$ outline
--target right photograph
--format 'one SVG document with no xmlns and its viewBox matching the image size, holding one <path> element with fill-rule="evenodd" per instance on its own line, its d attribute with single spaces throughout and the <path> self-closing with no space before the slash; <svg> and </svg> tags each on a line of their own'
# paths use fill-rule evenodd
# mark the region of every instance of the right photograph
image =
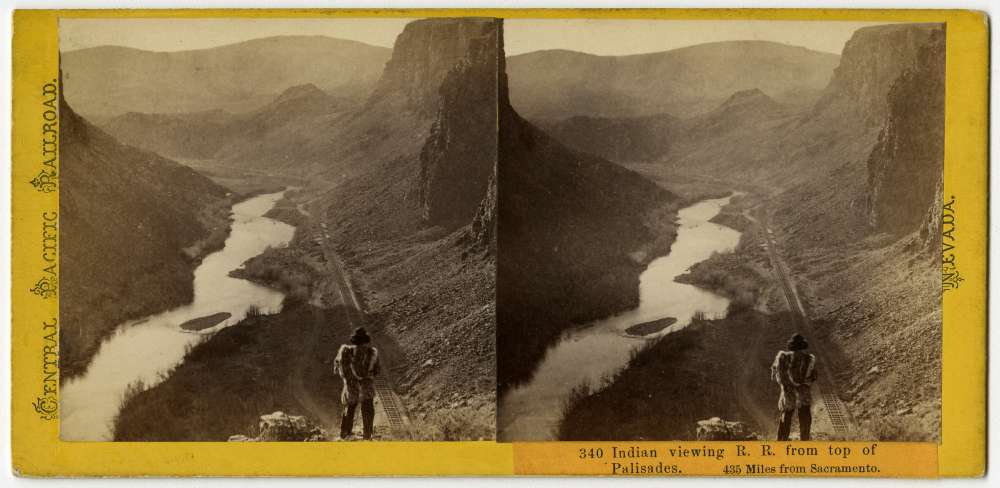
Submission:
<svg viewBox="0 0 1000 488">
<path fill-rule="evenodd" d="M 942 209 L 952 200 L 943 190 L 946 25 L 808 21 L 729 21 L 508 19 L 504 23 L 498 95 L 497 436 L 500 441 L 589 440 L 868 440 L 941 442 Z"/>
</svg>

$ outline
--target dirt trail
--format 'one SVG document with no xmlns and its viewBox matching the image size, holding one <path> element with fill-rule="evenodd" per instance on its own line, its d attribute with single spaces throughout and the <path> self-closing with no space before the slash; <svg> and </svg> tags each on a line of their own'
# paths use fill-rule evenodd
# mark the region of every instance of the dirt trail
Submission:
<svg viewBox="0 0 1000 488">
<path fill-rule="evenodd" d="M 820 361 L 819 377 L 814 386 L 813 428 L 814 438 L 850 438 L 855 429 L 854 423 L 846 407 L 839 398 L 839 390 L 828 366 L 824 367 Z M 754 224 L 762 238 L 789 308 L 794 314 L 800 330 L 807 333 L 813 331 L 811 322 L 788 270 L 788 266 L 784 262 L 775 243 L 772 230 L 768 226 L 767 211 L 762 207 L 758 212 L 759 219 L 753 215 L 750 210 L 744 210 L 743 215 Z M 768 425 L 770 433 L 776 431 L 776 416 L 758 413 L 759 407 L 753 406 L 749 410 L 757 421 L 766 420 L 762 425 Z M 742 404 L 754 404 L 746 396 L 752 386 L 752 378 L 741 376 L 737 386 L 741 397 L 747 398 Z M 823 350 L 828 348 L 816 334 L 810 334 L 809 340 L 814 344 L 813 350 Z M 759 349 L 760 341 L 758 337 L 748 349 Z M 822 357 L 817 358 L 822 361 Z"/>
<path fill-rule="evenodd" d="M 759 433 L 767 438 L 774 438 L 777 430 L 776 419 L 776 414 L 774 410 L 765 408 L 758 402 L 754 400 L 753 390 L 759 387 L 760 379 L 755 377 L 755 371 L 751 368 L 742 368 L 737 378 L 736 386 L 740 407 L 751 415 L 754 421 L 761 429 Z M 742 364 L 747 364 L 760 358 L 763 339 L 762 335 L 754 334 L 749 344 L 743 347 L 738 360 Z"/>
<path fill-rule="evenodd" d="M 322 427 L 332 434 L 339 431 L 339 419 L 336 414 L 336 409 L 330 405 L 323 404 L 313 396 L 304 379 L 306 368 L 310 361 L 314 357 L 316 344 L 324 321 L 321 312 L 316 311 L 314 315 L 309 335 L 308 350 L 302 352 L 298 357 L 290 375 L 290 383 L 293 395 L 300 405 L 305 408 L 310 417 L 320 423 Z"/>
<path fill-rule="evenodd" d="M 311 336 L 316 338 L 331 321 L 321 310 L 342 304 L 342 322 L 349 330 L 366 325 L 367 321 L 361 305 L 338 257 L 332 250 L 324 219 L 317 219 L 320 224 L 309 238 L 317 247 L 313 256 L 323 263 L 326 279 L 322 281 L 314 292 L 312 300 L 317 307 L 312 326 Z M 393 387 L 389 375 L 391 359 L 386 353 L 388 348 L 379 348 L 382 371 L 375 381 L 376 396 L 375 437 L 382 440 L 398 437 L 404 432 L 409 422 L 405 408 Z M 290 378 L 294 396 L 308 411 L 309 415 L 318 420 L 331 435 L 338 435 L 340 427 L 339 412 L 328 406 L 314 396 L 311 388 L 307 387 L 304 377 L 309 358 L 313 357 L 315 345 L 319 341 L 313 340 L 310 344 L 311 349 L 300 356 Z M 355 421 L 360 424 L 360 414 Z"/>
</svg>

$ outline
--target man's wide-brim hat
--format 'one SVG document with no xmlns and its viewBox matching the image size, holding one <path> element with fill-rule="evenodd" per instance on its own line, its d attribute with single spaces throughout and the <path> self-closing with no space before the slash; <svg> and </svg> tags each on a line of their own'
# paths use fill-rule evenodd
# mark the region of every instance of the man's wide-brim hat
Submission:
<svg viewBox="0 0 1000 488">
<path fill-rule="evenodd" d="M 808 343 L 802 335 L 798 334 L 794 334 L 790 339 L 788 343 L 788 350 L 802 350 L 809 348 Z"/>
<path fill-rule="evenodd" d="M 364 328 L 362 327 L 356 329 L 350 339 L 350 342 L 357 345 L 370 343 L 371 339 Z"/>
</svg>

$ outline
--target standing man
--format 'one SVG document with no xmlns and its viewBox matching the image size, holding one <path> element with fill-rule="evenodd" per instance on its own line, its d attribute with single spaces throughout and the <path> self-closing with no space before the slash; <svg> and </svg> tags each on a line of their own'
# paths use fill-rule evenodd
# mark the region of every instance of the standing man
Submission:
<svg viewBox="0 0 1000 488">
<path fill-rule="evenodd" d="M 806 352 L 808 344 L 802 335 L 796 333 L 792 336 L 787 345 L 787 349 L 778 352 L 771 367 L 771 377 L 780 385 L 781 391 L 778 403 L 779 415 L 779 424 L 777 436 L 778 441 L 788 441 L 793 416 L 797 413 L 799 421 L 800 439 L 806 441 L 810 440 L 811 414 L 811 385 L 817 378 L 815 356 Z"/>
<path fill-rule="evenodd" d="M 341 402 L 344 408 L 341 424 L 341 439 L 346 440 L 353 436 L 354 416 L 360 402 L 363 426 L 363 439 L 371 440 L 373 432 L 374 412 L 374 378 L 380 371 L 377 349 L 370 345 L 371 340 L 364 328 L 357 328 L 350 339 L 350 345 L 345 344 L 340 347 L 335 360 L 335 371 L 343 380 Z"/>
</svg>

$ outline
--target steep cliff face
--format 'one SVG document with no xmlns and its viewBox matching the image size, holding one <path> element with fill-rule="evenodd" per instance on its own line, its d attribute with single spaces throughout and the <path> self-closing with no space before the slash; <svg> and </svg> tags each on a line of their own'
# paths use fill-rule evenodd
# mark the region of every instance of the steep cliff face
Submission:
<svg viewBox="0 0 1000 488">
<path fill-rule="evenodd" d="M 643 266 L 629 255 L 647 246 L 657 237 L 649 224 L 652 211 L 674 200 L 674 196 L 638 174 L 599 157 L 571 150 L 522 118 L 510 105 L 505 72 L 500 72 L 498 185 L 500 189 L 497 285 L 497 329 L 498 387 L 501 391 L 527 378 L 552 341 L 573 324 L 608 315 L 635 305 L 638 300 L 638 276 Z M 674 216 L 668 212 L 667 220 L 672 222 Z"/>
<path fill-rule="evenodd" d="M 902 73 L 916 62 L 918 52 L 934 29 L 933 25 L 907 24 L 866 27 L 857 31 L 848 42 L 832 77 L 815 104 L 804 109 L 780 98 L 766 88 L 744 90 L 730 94 L 725 101 L 705 113 L 687 120 L 685 130 L 674 134 L 675 142 L 666 162 L 680 171 L 691 171 L 739 181 L 747 180 L 779 190 L 791 190 L 787 196 L 798 205 L 806 207 L 817 192 L 827 192 L 826 187 L 838 187 L 825 202 L 832 202 L 841 211 L 862 217 L 838 227 L 850 229 L 849 235 L 865 227 L 863 208 L 865 204 L 864 167 L 887 116 L 889 90 Z M 840 185 L 830 185 L 830 181 L 839 181 Z"/>
<path fill-rule="evenodd" d="M 793 274 L 797 277 L 817 334 L 824 335 L 843 352 L 840 386 L 858 423 L 878 437 L 895 440 L 937 440 L 940 421 L 941 315 L 940 227 L 943 156 L 945 50 L 943 25 L 863 28 L 850 43 L 853 54 L 845 53 L 834 88 L 840 91 L 834 104 L 817 106 L 821 114 L 809 122 L 829 128 L 812 160 L 823 163 L 828 171 L 813 174 L 805 183 L 781 196 L 774 206 L 774 221 L 780 222 Z M 886 362 L 886 350 L 896 358 Z"/>
<path fill-rule="evenodd" d="M 792 240 L 806 246 L 822 244 L 833 246 L 863 238 L 871 228 L 869 211 L 871 194 L 886 191 L 870 185 L 869 168 L 873 150 L 879 154 L 909 150 L 903 147 L 891 148 L 898 140 L 890 139 L 898 130 L 888 128 L 896 123 L 890 114 L 894 109 L 900 117 L 904 110 L 922 110 L 905 106 L 911 103 L 898 94 L 892 101 L 889 94 L 902 77 L 916 66 L 923 46 L 931 42 L 933 32 L 940 32 L 941 25 L 909 24 L 867 27 L 858 30 L 845 47 L 842 62 L 823 97 L 803 120 L 782 139 L 774 155 L 783 163 L 778 168 L 790 173 L 789 178 L 798 178 L 798 184 L 781 195 L 780 207 L 790 209 L 775 218 L 786 226 Z M 934 124 L 932 118 L 943 116 L 939 113 L 927 120 L 927 129 Z M 939 129 L 927 133 L 929 144 Z M 924 210 L 911 207 L 908 211 L 922 215 Z M 938 96 L 927 94 L 919 96 L 921 100 Z"/>
<path fill-rule="evenodd" d="M 397 38 L 392 62 L 387 65 L 378 88 L 362 109 L 346 116 L 342 126 L 325 134 L 330 141 L 325 168 L 333 188 L 326 188 L 318 203 L 326 208 L 326 222 L 344 260 L 363 295 L 370 324 L 398 342 L 400 351 L 393 359 L 400 369 L 394 378 L 415 421 L 475 424 L 492 434 L 495 423 L 495 267 L 497 192 L 495 169 L 497 157 L 497 56 L 501 28 L 497 20 L 443 18 L 414 21 Z"/>
<path fill-rule="evenodd" d="M 61 375 L 72 376 L 83 371 L 100 344 L 121 322 L 168 309 L 191 300 L 195 262 L 205 253 L 221 246 L 228 231 L 228 203 L 225 190 L 186 167 L 148 152 L 123 145 L 78 115 L 64 102 L 60 105 L 61 127 L 61 170 L 60 211 L 62 236 L 60 254 L 63 273 L 61 287 Z"/>
<path fill-rule="evenodd" d="M 942 205 L 934 203 L 942 182 L 944 148 L 944 90 L 945 58 L 944 31 L 935 29 L 931 34 L 926 44 L 921 47 L 914 66 L 904 71 L 889 91 L 886 124 L 868 160 L 868 223 L 872 230 L 900 234 L 912 232 L 924 225 L 926 212 L 940 213 Z M 939 233 L 931 232 L 936 240 Z"/>
<path fill-rule="evenodd" d="M 428 223 L 450 227 L 465 225 L 469 223 L 484 197 L 496 164 L 497 63 L 500 31 L 497 20 L 491 24 L 485 21 L 470 23 L 470 28 L 458 29 L 465 34 L 480 33 L 478 37 L 468 38 L 466 53 L 447 71 L 438 91 L 439 99 L 436 119 L 420 155 L 420 195 L 423 217 Z M 449 22 L 444 32 L 454 30 Z"/>
<path fill-rule="evenodd" d="M 496 255 L 497 237 L 498 209 L 498 193 L 496 172 L 494 168 L 493 174 L 490 178 L 485 196 L 478 206 L 477 211 L 473 219 L 470 230 L 473 242 L 476 247 L 487 249 L 492 255 Z"/>
<path fill-rule="evenodd" d="M 459 19 L 438 18 L 420 20 L 409 23 L 398 37 L 394 46 L 392 55 L 372 93 L 369 103 L 385 103 L 391 101 L 422 114 L 431 115 L 437 110 L 438 90 L 450 70 L 457 64 L 468 57 L 470 47 L 476 44 L 481 45 L 477 49 L 489 49 L 489 44 L 495 45 L 497 20 L 466 18 Z"/>
<path fill-rule="evenodd" d="M 939 26 L 935 24 L 904 24 L 867 27 L 858 30 L 845 45 L 840 64 L 836 69 L 833 77 L 814 108 L 814 113 L 828 111 L 836 115 L 860 119 L 866 126 L 877 126 L 884 121 L 888 108 L 886 97 L 893 84 L 905 70 L 912 67 L 922 46 L 927 42 L 932 32 Z"/>
</svg>

